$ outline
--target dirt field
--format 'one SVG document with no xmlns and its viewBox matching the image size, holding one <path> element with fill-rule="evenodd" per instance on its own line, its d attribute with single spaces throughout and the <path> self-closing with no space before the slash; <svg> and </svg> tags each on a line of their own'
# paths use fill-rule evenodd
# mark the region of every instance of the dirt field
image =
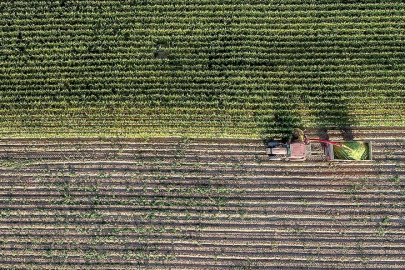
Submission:
<svg viewBox="0 0 405 270">
<path fill-rule="evenodd" d="M 354 139 L 369 139 L 373 141 L 373 162 L 330 163 L 317 160 L 300 163 L 269 162 L 261 140 L 225 139 L 195 139 L 105 140 L 80 139 L 40 140 L 0 139 L 0 268 L 15 269 L 271 269 L 279 267 L 303 269 L 332 268 L 403 269 L 405 262 L 405 129 L 386 129 L 382 130 L 353 130 Z M 330 139 L 342 139 L 339 131 L 328 131 Z"/>
</svg>

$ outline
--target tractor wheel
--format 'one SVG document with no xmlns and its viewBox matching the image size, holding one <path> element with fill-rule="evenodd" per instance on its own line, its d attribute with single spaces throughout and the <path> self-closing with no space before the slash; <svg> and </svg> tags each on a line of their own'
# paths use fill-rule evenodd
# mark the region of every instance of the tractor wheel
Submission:
<svg viewBox="0 0 405 270">
<path fill-rule="evenodd" d="M 274 161 L 280 161 L 281 159 L 279 156 L 275 155 L 271 155 L 273 154 L 269 155 L 269 160 Z"/>
<path fill-rule="evenodd" d="M 276 141 L 272 141 L 268 143 L 268 147 L 272 148 L 275 147 L 279 146 L 281 143 Z"/>
</svg>

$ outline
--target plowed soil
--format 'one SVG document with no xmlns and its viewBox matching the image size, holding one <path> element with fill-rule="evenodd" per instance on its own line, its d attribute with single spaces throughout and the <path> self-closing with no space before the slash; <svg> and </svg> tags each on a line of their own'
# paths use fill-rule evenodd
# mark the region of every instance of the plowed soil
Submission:
<svg viewBox="0 0 405 270">
<path fill-rule="evenodd" d="M 382 130 L 354 130 L 355 139 L 373 140 L 373 161 L 332 163 L 317 157 L 303 163 L 271 162 L 266 155 L 262 140 L 238 139 L 184 139 L 180 138 L 132 139 L 0 139 L 0 267 L 7 269 L 149 269 L 272 269 L 276 268 L 303 269 L 357 268 L 378 269 L 404 269 L 405 258 L 405 129 L 394 129 Z M 342 135 L 337 131 L 329 131 L 329 139 L 342 140 Z"/>
</svg>

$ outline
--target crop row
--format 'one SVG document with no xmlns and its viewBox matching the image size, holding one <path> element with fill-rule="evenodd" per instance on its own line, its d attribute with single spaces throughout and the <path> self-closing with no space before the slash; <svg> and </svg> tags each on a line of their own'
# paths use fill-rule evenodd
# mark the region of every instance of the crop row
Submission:
<svg viewBox="0 0 405 270">
<path fill-rule="evenodd" d="M 360 56 L 355 59 L 333 59 L 331 60 L 319 58 L 313 59 L 295 59 L 290 55 L 279 55 L 271 58 L 267 55 L 256 54 L 255 56 L 249 55 L 245 57 L 237 56 L 237 52 L 233 52 L 228 54 L 210 54 L 202 55 L 199 60 L 186 59 L 179 55 L 177 59 L 171 59 L 156 66 L 156 62 L 152 61 L 144 56 L 140 59 L 136 59 L 129 61 L 123 61 L 128 66 L 124 66 L 118 57 L 113 59 L 95 60 L 92 54 L 77 55 L 78 60 L 68 56 L 63 56 L 59 60 L 30 57 L 14 62 L 10 59 L 0 68 L 4 71 L 3 77 L 16 78 L 19 76 L 34 79 L 39 76 L 44 76 L 43 72 L 50 73 L 55 69 L 55 65 L 61 65 L 56 72 L 60 73 L 66 73 L 91 72 L 96 76 L 100 73 L 112 73 L 117 72 L 116 69 L 120 69 L 124 74 L 129 71 L 133 72 L 137 72 L 136 76 L 141 76 L 145 73 L 155 71 L 158 75 L 165 63 L 172 72 L 187 70 L 203 71 L 207 69 L 215 70 L 221 68 L 230 72 L 240 72 L 252 70 L 252 72 L 261 72 L 270 76 L 279 72 L 294 72 L 298 78 L 303 76 L 303 74 L 319 73 L 325 76 L 329 76 L 334 72 L 361 72 L 362 76 L 375 76 L 379 74 L 387 76 L 400 76 L 404 75 L 403 69 L 405 64 L 399 57 L 401 54 L 391 54 L 386 56 L 380 55 L 378 59 L 364 58 Z M 218 76 L 217 72 L 211 72 L 210 76 Z M 87 61 L 87 66 L 82 65 Z M 390 57 L 391 59 L 387 59 L 384 57 Z M 142 70 L 140 66 L 145 67 Z"/>
<path fill-rule="evenodd" d="M 340 13 L 346 14 L 358 10 L 362 11 L 373 10 L 376 12 L 385 12 L 388 10 L 400 10 L 404 7 L 403 3 L 396 1 L 373 2 L 369 3 L 359 1 L 355 3 L 341 3 L 337 5 L 335 1 L 324 1 L 315 5 L 310 1 L 293 1 L 289 0 L 273 2 L 275 1 L 249 1 L 249 3 L 240 0 L 236 1 L 223 0 L 209 1 L 190 1 L 186 2 L 181 0 L 169 1 L 153 0 L 155 1 L 100 1 L 96 2 L 88 1 L 59 1 L 59 3 L 46 4 L 46 2 L 40 1 L 33 1 L 33 3 L 28 3 L 25 1 L 14 1 L 12 4 L 4 3 L 2 7 L 3 12 L 12 12 L 18 10 L 28 10 L 33 12 L 39 8 L 44 8 L 40 11 L 57 13 L 63 11 L 90 13 L 104 12 L 111 13 L 138 10 L 154 12 L 157 11 L 178 11 L 180 7 L 184 12 L 196 10 L 226 11 L 237 12 L 243 10 L 257 11 L 258 12 L 272 11 L 280 13 L 302 13 L 306 11 L 311 12 Z"/>
<path fill-rule="evenodd" d="M 329 42 L 329 44 L 320 44 L 320 42 L 300 41 L 291 42 L 244 41 L 245 45 L 230 42 L 216 41 L 215 36 L 211 42 L 207 40 L 202 44 L 200 40 L 190 44 L 184 44 L 180 47 L 167 48 L 168 54 L 168 59 L 173 60 L 177 58 L 186 60 L 190 57 L 196 56 L 196 49 L 199 49 L 197 60 L 204 60 L 204 56 L 222 54 L 224 59 L 229 58 L 237 58 L 236 53 L 244 53 L 244 57 L 248 60 L 265 57 L 266 61 L 275 61 L 275 64 L 281 64 L 276 61 L 282 59 L 286 61 L 297 61 L 296 64 L 308 64 L 319 61 L 319 64 L 327 64 L 323 61 L 330 58 L 332 66 L 343 60 L 348 61 L 344 64 L 353 64 L 359 61 L 372 60 L 377 57 L 381 60 L 390 60 L 393 62 L 400 60 L 403 55 L 399 42 L 396 44 L 372 41 L 355 42 L 355 40 L 342 42 Z M 40 49 L 34 47 L 35 44 L 26 49 L 27 54 L 11 54 L 11 52 L 17 53 L 13 49 L 7 50 L 10 54 L 3 56 L 4 60 L 14 60 L 18 62 L 28 62 L 37 58 L 39 60 L 47 60 L 51 63 L 55 63 L 53 58 L 45 53 L 49 52 L 60 53 L 61 60 L 68 60 L 81 62 L 83 59 L 72 59 L 71 56 L 84 57 L 88 57 L 96 53 L 88 42 L 70 42 L 64 43 L 61 40 L 57 43 L 47 43 L 51 46 L 48 48 L 42 44 Z M 107 51 L 100 51 L 101 59 L 88 59 L 96 64 L 99 60 L 101 63 L 121 58 L 131 57 L 130 59 L 122 60 L 126 63 L 146 64 L 145 61 L 156 60 L 150 54 L 155 51 L 152 43 L 146 44 L 137 43 L 141 46 L 133 46 L 137 44 L 127 42 L 125 43 L 114 41 L 110 43 L 105 42 L 93 45 Z M 347 55 L 340 55 L 350 50 L 356 57 L 351 58 Z M 384 48 L 384 52 L 377 52 L 374 48 L 380 46 Z M 60 44 L 64 48 L 58 48 L 54 46 Z M 350 48 L 339 48 L 339 46 L 350 46 Z M 307 50 L 303 48 L 305 42 Z M 67 44 L 74 47 L 66 47 Z M 361 46 L 363 50 L 359 50 Z"/>
<path fill-rule="evenodd" d="M 199 108 L 203 107 L 207 107 L 228 105 L 230 109 L 256 109 L 258 114 L 262 110 L 278 108 L 281 109 L 285 108 L 296 109 L 305 107 L 315 109 L 325 106 L 329 106 L 331 110 L 339 109 L 344 107 L 351 106 L 361 109 L 370 109 L 374 106 L 379 105 L 377 109 L 384 109 L 388 106 L 393 106 L 393 109 L 398 106 L 403 106 L 404 91 L 399 89 L 395 96 L 389 96 L 391 92 L 386 93 L 382 91 L 373 91 L 365 92 L 366 95 L 361 103 L 358 99 L 359 95 L 354 95 L 348 96 L 346 91 L 326 92 L 326 93 L 310 91 L 291 92 L 285 91 L 284 96 L 276 95 L 271 95 L 272 91 L 265 93 L 250 93 L 249 90 L 239 92 L 240 96 L 233 94 L 228 95 L 214 91 L 205 90 L 203 91 L 175 91 L 156 89 L 150 89 L 152 93 L 147 93 L 148 89 L 127 92 L 118 87 L 114 94 L 106 88 L 101 93 L 94 90 L 66 90 L 58 92 L 57 91 L 37 91 L 26 95 L 24 91 L 8 91 L 0 95 L 0 99 L 5 107 L 21 108 L 29 104 L 28 108 L 36 108 L 42 105 L 46 105 L 52 108 L 66 107 L 78 105 L 86 105 L 92 107 L 104 107 L 113 105 L 130 110 L 137 110 L 130 105 L 133 101 L 143 105 L 152 104 L 176 106 L 180 109 L 184 107 L 188 108 L 193 105 L 200 105 Z M 294 106 L 284 103 L 289 101 L 300 102 Z M 362 94 L 361 90 L 358 94 Z M 257 106 L 253 108 L 250 106 Z"/>
<path fill-rule="evenodd" d="M 4 57 L 5 62 L 1 68 L 9 72 L 20 69 L 31 70 L 36 64 L 41 72 L 49 69 L 51 66 L 60 65 L 57 69 L 62 71 L 76 69 L 89 71 L 99 66 L 104 69 L 108 65 L 110 69 L 124 69 L 144 71 L 154 70 L 159 71 L 164 64 L 171 64 L 173 71 L 176 71 L 176 64 L 183 64 L 188 67 L 182 71 L 193 70 L 196 68 L 202 69 L 201 64 L 219 64 L 226 65 L 229 60 L 229 66 L 237 64 L 240 65 L 248 65 L 252 64 L 252 68 L 257 65 L 262 66 L 263 70 L 282 68 L 293 68 L 293 65 L 303 66 L 299 69 L 307 69 L 314 65 L 318 65 L 318 69 L 328 69 L 336 70 L 338 65 L 342 68 L 360 67 L 359 64 L 368 66 L 372 64 L 376 65 L 376 68 L 380 68 L 387 64 L 391 64 L 392 69 L 399 67 L 403 64 L 400 58 L 402 54 L 394 51 L 379 55 L 371 53 L 371 57 L 360 53 L 356 58 L 348 59 L 342 59 L 337 52 L 331 52 L 331 63 L 328 63 L 326 53 L 320 53 L 319 57 L 308 54 L 294 58 L 294 54 L 282 54 L 278 53 L 273 56 L 267 52 L 257 52 L 251 53 L 243 51 L 249 48 L 243 48 L 239 51 L 237 48 L 229 47 L 229 51 L 221 53 L 214 51 L 219 48 L 214 47 L 212 53 L 206 52 L 200 54 L 199 59 L 194 59 L 196 67 L 192 67 L 192 52 L 173 52 L 172 57 L 158 61 L 153 58 L 153 54 L 151 50 L 140 53 L 127 52 L 114 54 L 110 52 L 106 53 L 101 53 L 102 59 L 96 59 L 97 53 L 91 52 L 78 53 L 72 52 L 68 49 L 63 52 L 56 49 L 54 53 L 61 53 L 60 59 L 58 60 L 41 52 L 37 54 L 27 55 L 19 57 L 10 55 Z M 380 59 L 371 59 L 373 55 Z M 144 66 L 146 69 L 141 69 L 139 65 Z M 246 56 L 237 55 L 238 52 Z M 234 67 L 234 69 L 241 69 L 241 67 Z M 82 64 L 87 62 L 87 66 Z"/>
<path fill-rule="evenodd" d="M 288 133 L 292 131 L 288 123 L 279 123 L 276 119 L 267 117 L 266 115 L 258 116 L 256 121 L 241 121 L 237 118 L 228 119 L 224 118 L 217 120 L 209 118 L 184 120 L 184 118 L 175 117 L 137 119 L 129 118 L 122 120 L 118 118 L 112 118 L 104 119 L 101 114 L 97 119 L 89 119 L 89 117 L 83 117 L 77 118 L 72 115 L 67 119 L 57 117 L 55 118 L 38 115 L 37 116 L 17 118 L 10 118 L 2 119 L 4 124 L 1 128 L 1 132 L 20 131 L 39 131 L 47 128 L 50 133 L 54 127 L 56 136 L 62 131 L 78 132 L 81 130 L 89 131 L 93 130 L 95 134 L 103 130 L 108 133 L 109 131 L 118 130 L 129 132 L 126 136 L 138 136 L 138 132 L 142 130 L 150 132 L 156 131 L 163 132 L 168 136 L 172 132 L 177 135 L 182 129 L 189 131 L 186 136 L 193 136 L 191 132 L 196 131 L 200 136 L 207 135 L 211 132 L 218 130 L 215 134 L 220 133 L 225 130 L 229 131 L 230 137 L 232 133 L 238 134 L 242 132 L 248 134 L 250 129 L 253 134 L 260 131 L 269 130 L 268 126 L 272 126 L 272 132 L 284 131 Z M 359 120 L 355 119 L 351 120 L 361 127 L 368 126 L 373 127 L 377 127 L 382 123 L 386 126 L 402 126 L 404 122 L 403 116 L 400 116 L 401 110 L 388 111 L 388 109 L 385 113 L 373 115 L 366 115 L 363 113 L 357 116 Z M 344 126 L 347 124 L 346 115 L 337 113 L 332 116 L 324 117 L 325 112 L 321 112 L 317 115 L 309 116 L 302 121 L 307 127 L 313 127 L 318 125 L 331 126 Z M 297 122 L 301 119 L 292 117 L 288 120 Z M 396 117 L 387 113 L 397 113 Z M 314 122 L 319 124 L 314 126 Z M 164 132 L 165 127 L 168 132 Z M 267 126 L 262 123 L 267 123 Z"/>
<path fill-rule="evenodd" d="M 249 84 L 236 82 L 235 84 L 225 83 L 198 84 L 192 83 L 171 83 L 174 89 L 163 87 L 156 87 L 152 84 L 139 84 L 131 83 L 125 84 L 115 83 L 103 84 L 98 82 L 91 85 L 91 89 L 82 89 L 87 87 L 83 82 L 78 81 L 78 84 L 69 84 L 69 89 L 65 89 L 56 83 L 47 85 L 49 89 L 43 89 L 43 87 L 28 88 L 28 86 L 22 85 L 16 87 L 8 86 L 5 90 L 0 93 L 0 97 L 5 101 L 11 102 L 15 98 L 20 99 L 24 98 L 28 100 L 35 97 L 39 97 L 57 100 L 68 99 L 74 99 L 82 95 L 93 95 L 100 98 L 108 94 L 110 101 L 120 100 L 121 101 L 123 106 L 128 105 L 126 101 L 132 99 L 141 98 L 146 95 L 155 96 L 160 94 L 163 96 L 182 96 L 190 99 L 207 98 L 211 96 L 220 97 L 226 99 L 256 99 L 278 101 L 287 99 L 294 95 L 305 98 L 306 101 L 323 101 L 325 102 L 338 99 L 344 101 L 350 102 L 355 105 L 363 104 L 366 107 L 365 101 L 383 101 L 387 103 L 401 103 L 404 93 L 403 84 L 398 83 L 386 84 L 368 84 L 368 89 L 360 89 L 360 84 L 343 84 L 341 91 L 331 92 L 339 89 L 338 86 L 324 85 L 316 85 L 310 88 L 312 89 L 304 88 L 293 89 L 290 85 L 276 84 L 259 84 L 255 83 Z M 363 102 L 355 99 L 360 96 L 366 99 Z M 116 90 L 108 89 L 103 89 L 107 86 L 113 87 Z M 284 91 L 281 95 L 278 87 L 282 87 Z M 320 93 L 318 89 L 325 89 Z M 74 81 L 73 78 L 66 82 Z M 209 85 L 213 89 L 208 89 Z M 134 89 L 125 89 L 130 87 Z"/>
<path fill-rule="evenodd" d="M 157 111 L 129 110 L 125 110 L 125 108 L 115 109 L 113 105 L 109 105 L 94 107 L 90 110 L 80 102 L 81 106 L 73 110 L 66 104 L 38 104 L 38 106 L 30 106 L 32 112 L 27 112 L 20 105 L 7 104 L 3 106 L 9 112 L 0 117 L 2 121 L 14 121 L 33 122 L 60 122 L 70 123 L 81 122 L 96 123 L 103 119 L 107 121 L 116 121 L 117 126 L 123 123 L 129 126 L 134 126 L 148 122 L 161 123 L 161 121 L 169 120 L 168 125 L 175 126 L 176 122 L 169 122 L 176 120 L 179 126 L 189 123 L 200 124 L 206 126 L 203 122 L 210 124 L 216 120 L 225 123 L 241 127 L 246 125 L 251 126 L 253 123 L 260 126 L 260 121 L 268 121 L 269 124 L 276 120 L 273 114 L 285 115 L 286 118 L 289 113 L 291 119 L 300 115 L 305 117 L 307 121 L 313 121 L 315 117 L 323 117 L 324 120 L 342 117 L 352 117 L 355 119 L 364 118 L 368 120 L 377 120 L 378 116 L 395 119 L 403 121 L 403 104 L 392 105 L 388 104 L 385 108 L 379 108 L 369 112 L 374 108 L 355 108 L 354 112 L 347 112 L 352 107 L 340 106 L 334 106 L 334 109 L 326 108 L 331 104 L 319 105 L 312 107 L 305 107 L 301 109 L 291 109 L 285 106 L 280 106 L 276 107 L 271 110 L 262 109 L 258 112 L 255 108 L 260 109 L 260 105 L 254 104 L 234 104 L 225 102 L 221 104 L 220 116 L 209 110 L 217 108 L 219 104 L 213 103 L 196 103 L 203 110 L 199 111 L 193 111 L 193 106 L 186 104 L 181 111 L 186 111 L 190 109 L 187 114 L 182 114 L 178 111 L 170 112 L 166 110 L 157 116 L 152 115 Z M 139 103 L 143 105 L 162 105 L 158 100 L 146 103 Z M 47 111 L 41 113 L 41 107 L 47 106 Z M 7 123 L 14 126 L 18 123 Z M 101 109 L 106 112 L 100 112 Z M 203 112 L 205 111 L 209 112 L 209 114 Z M 170 106 L 169 102 L 166 106 Z"/>
<path fill-rule="evenodd" d="M 29 29 L 23 26 L 17 29 L 11 29 L 1 34 L 7 41 L 11 41 L 38 40 L 42 42 L 56 40 L 59 38 L 65 39 L 70 36 L 70 40 L 90 40 L 91 37 L 102 37 L 102 40 L 119 41 L 127 41 L 131 40 L 136 43 L 142 38 L 147 42 L 151 41 L 148 35 L 162 34 L 163 35 L 155 40 L 187 41 L 196 39 L 211 40 L 216 36 L 220 36 L 225 40 L 231 41 L 233 36 L 227 37 L 223 35 L 247 36 L 247 41 L 261 40 L 266 41 L 287 41 L 296 36 L 298 40 L 307 41 L 311 41 L 323 39 L 327 42 L 326 37 L 336 40 L 344 41 L 345 36 L 347 38 L 351 37 L 356 39 L 373 37 L 373 40 L 387 40 L 389 36 L 399 38 L 403 35 L 399 28 L 403 27 L 403 24 L 377 24 L 373 25 L 365 24 L 359 24 L 352 27 L 354 28 L 335 28 L 333 24 L 325 24 L 321 27 L 317 24 L 311 24 L 305 25 L 297 24 L 297 29 L 291 27 L 287 29 L 279 29 L 272 27 L 267 24 L 242 24 L 238 27 L 234 26 L 225 27 L 221 24 L 210 23 L 204 24 L 196 24 L 191 28 L 189 24 L 178 24 L 157 23 L 150 24 L 150 28 L 145 29 L 141 24 L 135 24 L 129 29 L 114 30 L 109 28 L 99 32 L 91 28 L 87 25 L 77 25 L 77 29 L 59 29 L 60 27 L 56 25 L 49 25 L 48 29 L 42 29 L 38 26 L 31 26 Z M 173 35 L 170 39 L 163 34 L 169 34 Z M 304 31 L 307 35 L 303 34 Z"/>
<path fill-rule="evenodd" d="M 99 101 L 101 105 L 117 102 L 122 102 L 123 107 L 131 102 L 138 101 L 145 101 L 150 95 L 150 100 L 160 100 L 166 102 L 174 101 L 187 102 L 243 102 L 252 103 L 281 102 L 289 100 L 299 100 L 305 105 L 315 105 L 314 102 L 324 103 L 337 102 L 349 102 L 354 105 L 364 104 L 370 102 L 384 102 L 393 104 L 402 104 L 405 91 L 394 87 L 389 90 L 383 91 L 378 89 L 374 90 L 363 90 L 350 92 L 350 87 L 345 91 L 335 91 L 326 85 L 309 90 L 305 89 L 300 89 L 296 91 L 287 85 L 283 94 L 278 93 L 277 88 L 267 91 L 256 91 L 240 87 L 236 91 L 229 90 L 220 91 L 227 85 L 212 85 L 216 90 L 196 88 L 198 89 L 186 88 L 187 85 L 177 84 L 179 90 L 174 90 L 166 88 L 153 88 L 141 87 L 141 89 L 129 90 L 124 88 L 126 85 L 117 84 L 118 87 L 114 90 L 105 89 L 104 85 L 100 84 L 92 87 L 99 89 L 78 89 L 80 90 L 70 89 L 38 90 L 30 92 L 26 90 L 11 90 L 5 91 L 0 95 L 1 101 L 12 103 L 19 101 L 25 100 L 29 102 L 42 101 L 45 103 L 51 102 L 89 100 L 87 101 Z M 360 102 L 357 98 L 363 94 L 364 101 Z M 319 91 L 322 87 L 326 90 L 323 92 Z M 389 96 L 394 92 L 396 96 Z M 105 102 L 108 98 L 111 102 Z"/>
<path fill-rule="evenodd" d="M 277 14 L 273 14 L 264 12 L 258 13 L 247 11 L 237 13 L 199 12 L 167 12 L 165 17 L 156 17 L 156 13 L 139 12 L 129 13 L 111 13 L 109 16 L 89 13 L 86 17 L 78 18 L 55 18 L 55 14 L 48 14 L 48 16 L 34 16 L 39 18 L 32 18 L 32 16 L 16 16 L 14 25 L 9 25 L 6 20 L 0 20 L 4 22 L 2 29 L 9 31 L 20 29 L 23 30 L 49 30 L 57 28 L 64 30 L 85 28 L 93 30 L 107 29 L 113 33 L 122 30 L 131 30 L 133 26 L 140 26 L 140 24 L 147 24 L 151 26 L 156 26 L 160 25 L 163 28 L 174 28 L 170 26 L 181 26 L 186 29 L 195 29 L 195 27 L 210 26 L 221 26 L 225 27 L 225 23 L 257 29 L 259 25 L 271 24 L 266 28 L 276 29 L 297 29 L 300 24 L 304 27 L 315 30 L 320 30 L 331 27 L 336 30 L 349 29 L 365 29 L 367 25 L 377 28 L 381 28 L 398 25 L 402 25 L 404 12 L 387 12 L 384 14 L 378 14 L 374 11 L 368 13 L 359 11 L 349 15 L 314 13 L 313 17 L 309 14 Z M 99 24 L 93 22 L 102 19 L 105 23 L 111 21 L 112 27 L 103 23 Z M 129 17 L 135 13 L 138 17 Z M 340 25 L 336 23 L 347 23 L 347 25 Z M 5 14 L 8 18 L 13 19 L 13 17 Z M 193 28 L 190 24 L 195 24 Z M 282 24 L 291 24 L 287 26 Z"/>
<path fill-rule="evenodd" d="M 3 75 L 3 79 L 4 83 L 14 84 L 25 81 L 39 85 L 46 85 L 52 83 L 60 83 L 68 80 L 91 83 L 104 82 L 132 83 L 136 85 L 154 86 L 158 88 L 163 87 L 159 84 L 170 83 L 180 83 L 199 84 L 205 86 L 214 86 L 218 84 L 224 85 L 232 83 L 246 85 L 251 82 L 254 85 L 264 84 L 264 87 L 270 88 L 275 85 L 281 90 L 287 86 L 298 84 L 295 88 L 300 87 L 305 87 L 309 89 L 313 89 L 318 87 L 333 88 L 343 88 L 342 84 L 356 85 L 364 87 L 364 83 L 375 84 L 389 83 L 390 85 L 395 84 L 399 84 L 405 81 L 405 77 L 401 71 L 375 71 L 353 72 L 347 71 L 329 72 L 323 71 L 315 72 L 307 71 L 294 73 L 287 70 L 272 72 L 266 72 L 254 70 L 226 70 L 226 68 L 220 68 L 223 70 L 203 71 L 195 70 L 183 71 L 179 70 L 175 71 L 166 70 L 160 71 L 145 71 L 136 76 L 136 71 L 115 71 L 111 70 L 88 72 L 79 72 L 88 76 L 81 78 L 74 77 L 70 78 L 68 72 L 48 74 L 39 72 L 36 78 L 23 79 L 29 77 L 33 75 L 18 73 Z"/>
<path fill-rule="evenodd" d="M 399 28 L 404 26 L 393 26 L 386 28 L 379 28 L 375 29 L 367 27 L 368 31 L 357 29 L 350 30 L 346 29 L 339 32 L 332 32 L 329 30 L 324 30 L 318 31 L 309 29 L 287 30 L 278 30 L 266 29 L 264 25 L 259 25 L 257 30 L 253 29 L 233 28 L 220 30 L 216 25 L 208 25 L 207 27 L 216 27 L 215 30 L 194 29 L 190 30 L 180 28 L 178 29 L 135 29 L 126 33 L 110 35 L 103 33 L 98 34 L 90 30 L 78 30 L 62 31 L 55 29 L 50 31 L 40 30 L 32 30 L 13 32 L 8 32 L 11 37 L 4 37 L 8 48 L 11 45 L 18 45 L 27 47 L 34 51 L 39 49 L 32 45 L 40 45 L 45 52 L 47 47 L 55 48 L 57 45 L 64 47 L 68 44 L 74 42 L 72 45 L 81 45 L 86 42 L 92 42 L 96 44 L 103 42 L 114 46 L 125 45 L 125 47 L 141 49 L 140 46 L 135 47 L 135 45 L 158 45 L 149 40 L 149 36 L 161 36 L 162 42 L 170 42 L 170 47 L 179 47 L 186 48 L 192 45 L 196 48 L 201 49 L 205 46 L 216 45 L 239 46 L 242 44 L 258 47 L 258 49 L 270 51 L 278 49 L 281 53 L 280 46 L 285 47 L 288 49 L 295 48 L 299 49 L 298 53 L 302 53 L 307 52 L 299 47 L 308 42 L 316 47 L 326 48 L 332 45 L 341 45 L 350 46 L 357 48 L 364 46 L 369 50 L 367 46 L 384 44 L 382 45 L 401 46 L 403 39 L 402 32 Z M 334 48 L 342 52 L 347 51 L 347 48 Z M 162 28 L 164 25 L 157 24 L 155 28 Z M 304 30 L 307 34 L 302 34 Z M 170 35 L 173 37 L 164 37 Z"/>
</svg>

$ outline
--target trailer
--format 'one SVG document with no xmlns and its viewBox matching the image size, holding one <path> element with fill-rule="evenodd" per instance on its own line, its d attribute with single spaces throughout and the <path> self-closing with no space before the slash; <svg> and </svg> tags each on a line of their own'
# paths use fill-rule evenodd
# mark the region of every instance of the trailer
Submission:
<svg viewBox="0 0 405 270">
<path fill-rule="evenodd" d="M 336 142 L 342 145 L 348 145 L 349 149 L 351 144 L 363 144 L 365 148 L 364 156 L 358 159 L 348 159 L 343 156 L 340 156 L 336 151 L 335 152 L 336 148 L 333 144 L 327 144 L 325 147 L 325 155 L 327 160 L 332 161 L 369 161 L 373 160 L 372 157 L 372 141 L 338 141 Z"/>
</svg>

